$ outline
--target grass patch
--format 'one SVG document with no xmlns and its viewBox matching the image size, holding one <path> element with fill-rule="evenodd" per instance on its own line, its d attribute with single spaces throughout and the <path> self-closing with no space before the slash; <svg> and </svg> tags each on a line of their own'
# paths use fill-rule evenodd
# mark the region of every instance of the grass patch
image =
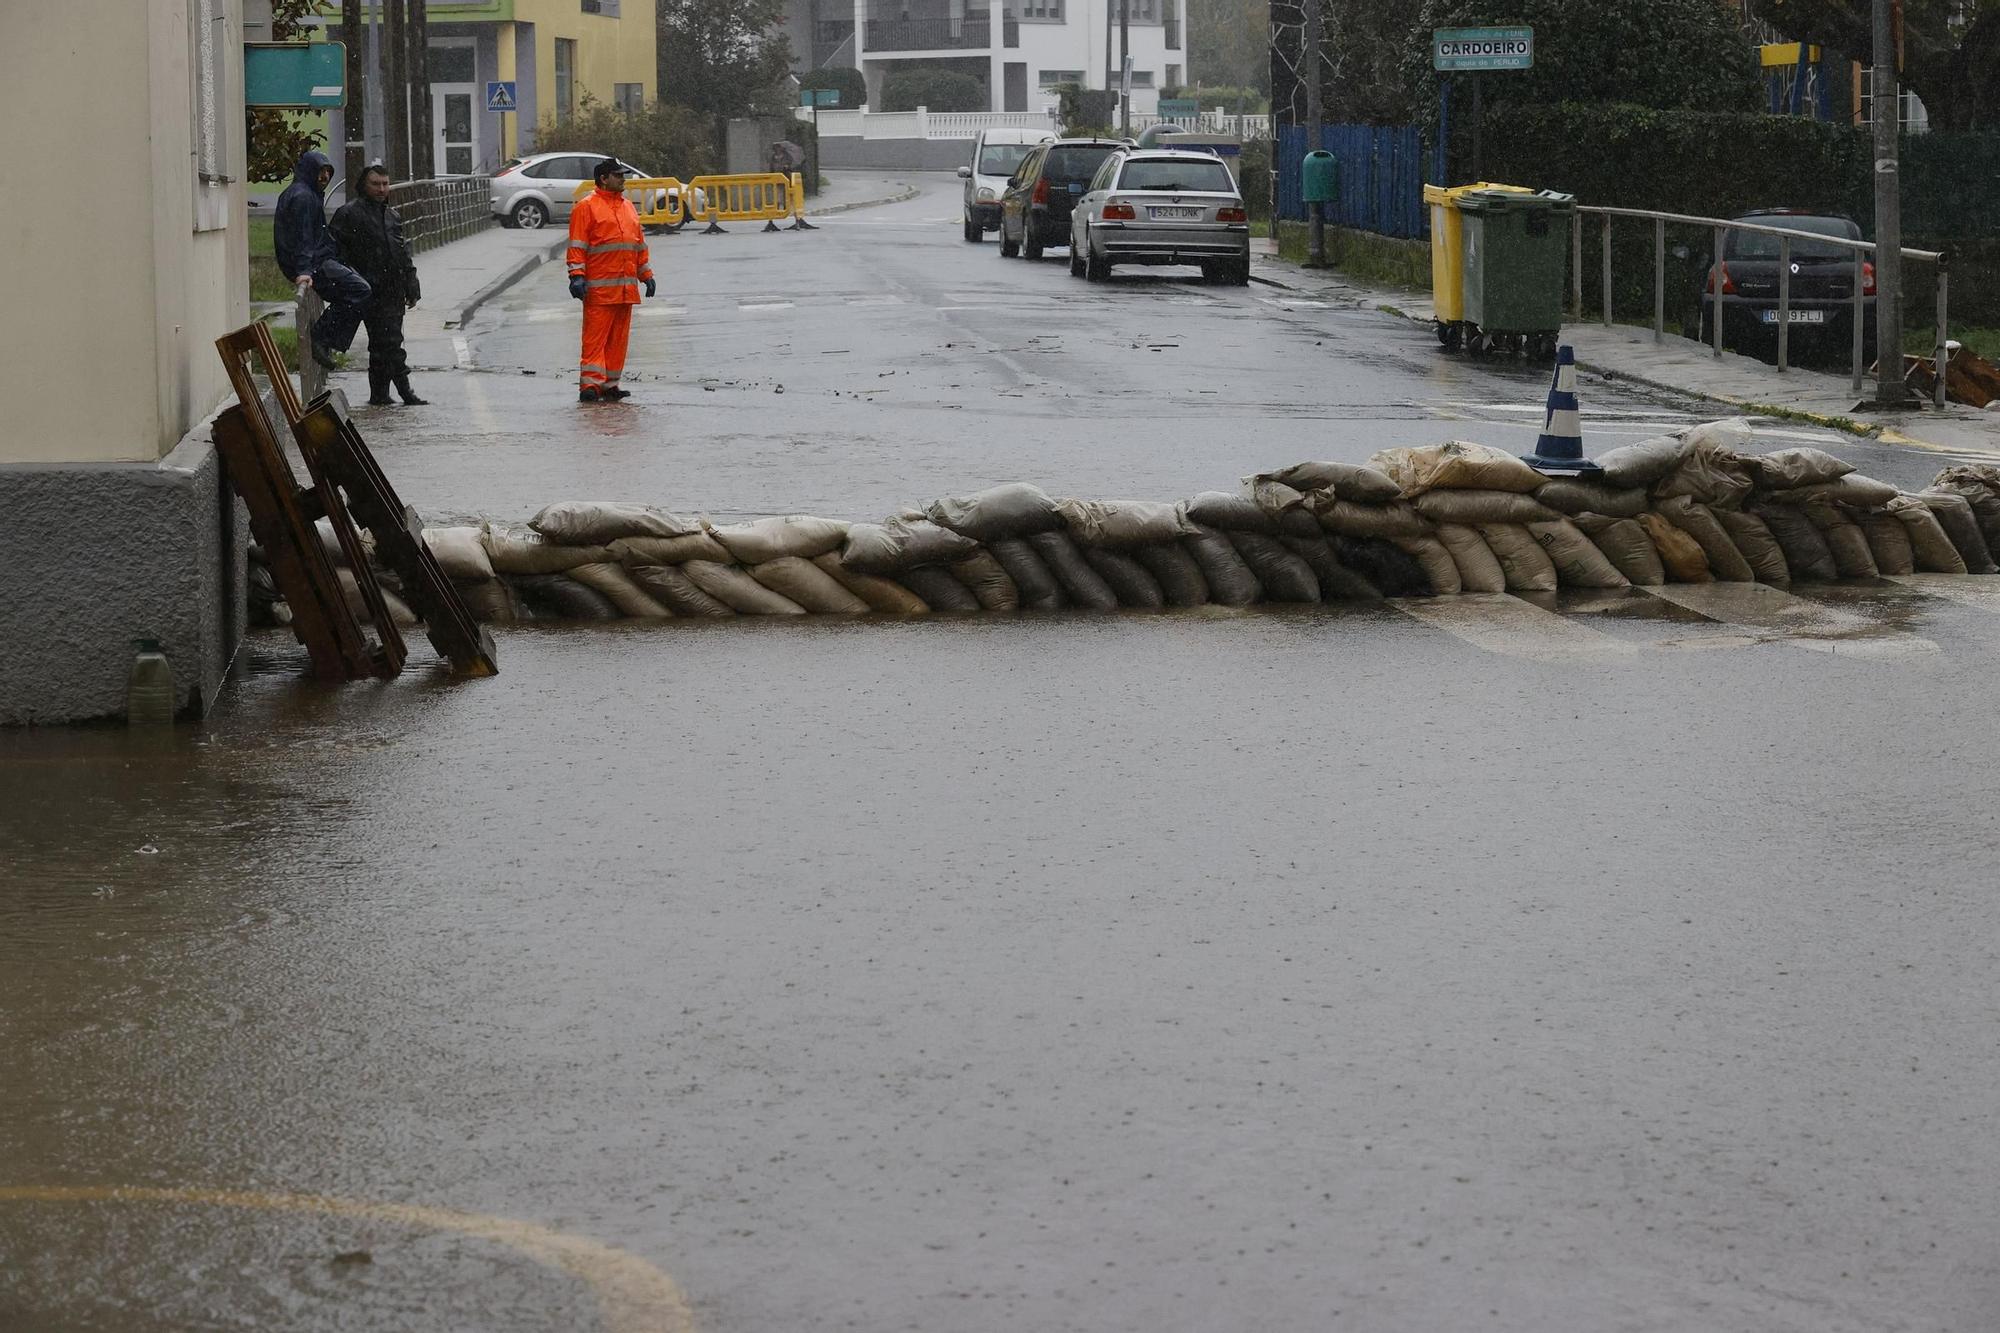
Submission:
<svg viewBox="0 0 2000 1333">
<path fill-rule="evenodd" d="M 282 364 L 288 369 L 296 372 L 298 368 L 299 338 L 296 327 L 271 325 L 267 322 L 268 331 L 280 354 Z"/>
<path fill-rule="evenodd" d="M 2000 364 L 2000 329 L 1975 326 L 1951 327 L 1948 334 L 1952 339 L 1987 361 Z M 1906 354 L 1931 357 L 1935 350 L 1935 334 L 1934 329 L 1906 330 L 1903 347 Z"/>
<path fill-rule="evenodd" d="M 1416 292 L 1428 292 L 1430 285 L 1430 252 L 1428 242 L 1400 240 L 1348 229 L 1329 226 L 1325 228 L 1325 243 L 1329 266 L 1357 282 L 1372 285 L 1393 287 Z M 1309 251 L 1309 224 L 1285 221 L 1277 224 L 1280 257 L 1290 262 L 1303 264 Z"/>
<path fill-rule="evenodd" d="M 1271 234 L 1271 223 L 1266 220 L 1253 220 L 1249 222 L 1249 235 L 1254 238 L 1268 239 Z"/>
<path fill-rule="evenodd" d="M 249 299 L 254 302 L 289 301 L 294 298 L 295 288 L 279 269 L 274 255 L 273 220 L 269 218 L 253 218 L 248 221 L 249 257 Z"/>
</svg>

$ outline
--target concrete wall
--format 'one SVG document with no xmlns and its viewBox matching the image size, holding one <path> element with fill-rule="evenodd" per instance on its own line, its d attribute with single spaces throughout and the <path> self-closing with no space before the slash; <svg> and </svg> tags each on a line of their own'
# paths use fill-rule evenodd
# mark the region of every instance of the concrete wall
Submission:
<svg viewBox="0 0 2000 1333">
<path fill-rule="evenodd" d="M 880 139 L 849 136 L 823 136 L 820 141 L 820 166 L 827 170 L 846 168 L 931 170 L 951 171 L 970 162 L 973 143 L 972 139 Z"/>
</svg>

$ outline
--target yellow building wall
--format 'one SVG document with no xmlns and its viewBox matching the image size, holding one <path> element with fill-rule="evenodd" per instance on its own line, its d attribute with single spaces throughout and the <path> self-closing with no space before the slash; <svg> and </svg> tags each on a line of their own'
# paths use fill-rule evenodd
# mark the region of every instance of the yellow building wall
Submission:
<svg viewBox="0 0 2000 1333">
<path fill-rule="evenodd" d="M 607 106 L 614 105 L 614 85 L 621 83 L 642 84 L 644 100 L 649 104 L 657 97 L 657 22 L 655 0 L 622 0 L 619 17 L 582 13 L 576 0 L 515 0 L 515 20 L 534 23 L 539 119 L 550 119 L 555 109 L 555 43 L 558 38 L 576 41 L 575 101 L 580 109 L 585 93 Z"/>
</svg>

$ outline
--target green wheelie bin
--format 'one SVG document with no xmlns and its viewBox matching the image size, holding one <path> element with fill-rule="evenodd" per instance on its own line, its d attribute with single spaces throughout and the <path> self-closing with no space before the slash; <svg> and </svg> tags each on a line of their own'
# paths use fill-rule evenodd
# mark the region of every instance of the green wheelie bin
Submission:
<svg viewBox="0 0 2000 1333">
<path fill-rule="evenodd" d="M 1575 212 L 1574 196 L 1548 191 L 1530 193 L 1482 189 L 1461 196 L 1457 204 L 1463 218 L 1462 253 L 1463 318 L 1473 330 L 1466 346 L 1475 353 L 1496 349 L 1511 353 L 1525 351 L 1535 359 L 1553 359 L 1563 320 L 1563 304 L 1570 234 Z"/>
</svg>

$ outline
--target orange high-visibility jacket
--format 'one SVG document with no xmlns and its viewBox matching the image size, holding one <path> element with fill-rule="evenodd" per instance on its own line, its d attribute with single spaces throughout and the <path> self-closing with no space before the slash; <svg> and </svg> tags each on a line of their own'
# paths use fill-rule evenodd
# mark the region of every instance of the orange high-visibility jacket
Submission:
<svg viewBox="0 0 2000 1333">
<path fill-rule="evenodd" d="M 597 189 L 572 206 L 566 267 L 571 278 L 583 277 L 587 285 L 585 303 L 591 305 L 639 304 L 641 283 L 652 278 L 649 250 L 633 205 L 621 194 Z"/>
</svg>

